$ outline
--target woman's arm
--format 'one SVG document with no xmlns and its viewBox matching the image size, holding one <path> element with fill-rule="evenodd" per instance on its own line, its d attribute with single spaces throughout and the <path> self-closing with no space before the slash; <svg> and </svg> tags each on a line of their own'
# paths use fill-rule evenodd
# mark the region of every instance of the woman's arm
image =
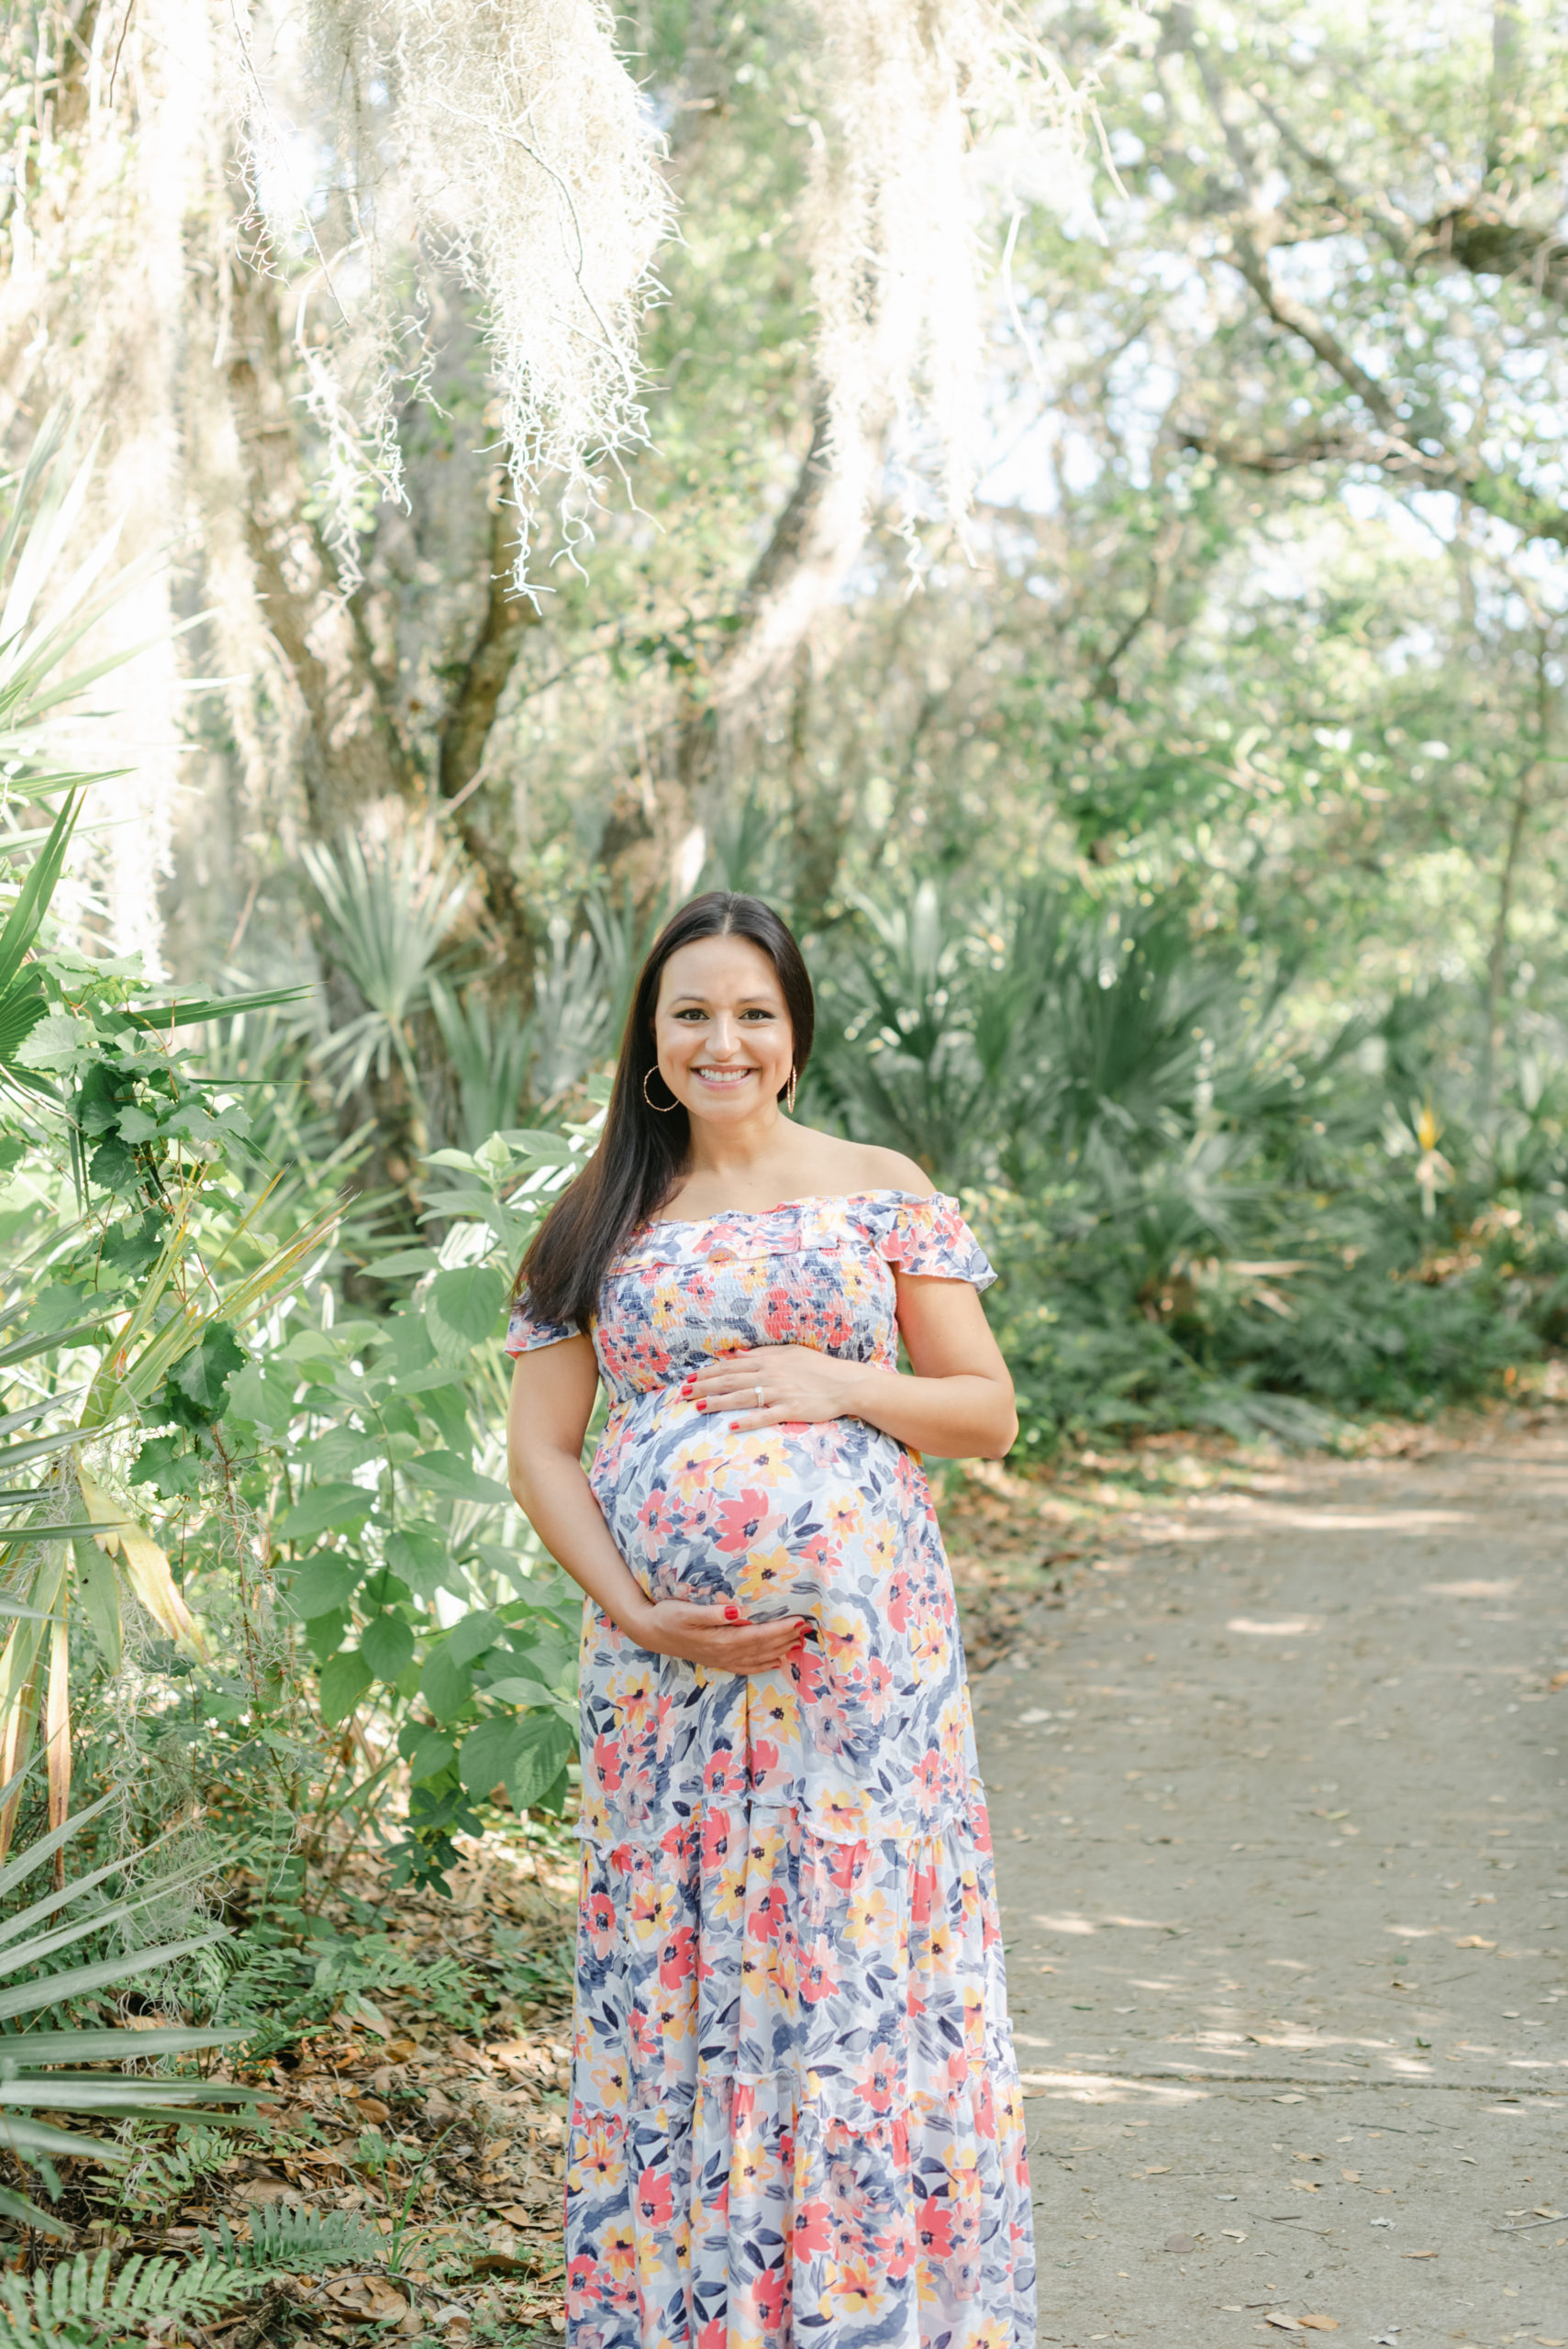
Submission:
<svg viewBox="0 0 1568 2349">
<path fill-rule="evenodd" d="M 582 1448 L 594 1404 L 599 1374 L 592 1344 L 586 1337 L 577 1337 L 518 1356 L 515 1365 L 508 1414 L 508 1479 L 512 1492 L 550 1554 L 637 1645 L 719 1671 L 748 1673 L 775 1669 L 800 1638 L 801 1618 L 790 1616 L 758 1624 L 726 1620 L 724 1609 L 675 1600 L 652 1601 L 638 1584 L 619 1553 L 582 1466 Z"/>
<path fill-rule="evenodd" d="M 805 1346 L 762 1347 L 728 1354 L 683 1390 L 709 1412 L 728 1412 L 730 1425 L 742 1430 L 843 1417 L 857 1417 L 909 1446 L 936 1457 L 999 1457 L 1009 1449 L 1018 1432 L 1012 1382 L 973 1287 L 968 1282 L 896 1274 L 897 1318 L 914 1375 L 851 1363 Z M 755 1406 L 759 1385 L 767 1399 L 765 1408 Z"/>
</svg>

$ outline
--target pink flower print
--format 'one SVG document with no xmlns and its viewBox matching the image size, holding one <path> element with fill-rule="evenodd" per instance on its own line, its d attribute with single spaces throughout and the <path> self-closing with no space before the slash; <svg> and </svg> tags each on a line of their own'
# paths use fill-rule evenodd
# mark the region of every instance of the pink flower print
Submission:
<svg viewBox="0 0 1568 2349">
<path fill-rule="evenodd" d="M 810 1950 L 803 1954 L 800 1987 L 800 1996 L 812 2004 L 837 1994 L 840 1987 L 839 1976 L 835 1971 L 835 1956 L 830 1941 L 826 1934 L 818 1934 Z"/>
<path fill-rule="evenodd" d="M 899 2068 L 896 2054 L 893 2047 L 884 2043 L 873 2048 L 856 2064 L 852 2076 L 857 2094 L 871 2110 L 880 2115 L 889 2111 L 898 2081 Z"/>
<path fill-rule="evenodd" d="M 667 1990 L 676 1989 L 694 1976 L 696 1965 L 695 1935 L 693 1927 L 684 1926 L 677 1929 L 666 1943 L 661 1957 L 659 1973 L 661 1985 Z"/>
<path fill-rule="evenodd" d="M 933 2196 L 921 2200 L 917 2217 L 916 2229 L 921 2251 L 929 2263 L 949 2259 L 953 2252 L 951 2210 L 946 2201 Z"/>
<path fill-rule="evenodd" d="M 790 1342 L 795 1330 L 795 1308 L 794 1300 L 787 1287 L 776 1285 L 768 1291 L 762 1308 L 762 1326 L 770 1341 L 775 1343 Z"/>
<path fill-rule="evenodd" d="M 978 2136 L 988 2142 L 995 2142 L 996 2135 L 996 2114 L 991 2081 L 987 2072 L 981 2068 L 977 2084 L 974 2104 L 974 2123 Z"/>
<path fill-rule="evenodd" d="M 783 1930 L 787 1919 L 788 1902 L 783 1887 L 775 1886 L 769 1890 L 752 1910 L 748 1920 L 748 1930 L 754 1938 L 765 1942 L 773 1941 Z"/>
<path fill-rule="evenodd" d="M 911 1774 L 914 1788 L 923 1811 L 929 1814 L 934 1808 L 942 1785 L 943 1772 L 940 1754 L 934 1748 L 927 1752 L 915 1765 Z"/>
<path fill-rule="evenodd" d="M 795 2217 L 794 2240 L 796 2256 L 808 2258 L 829 2252 L 833 2243 L 833 2233 L 827 2201 L 816 2199 L 798 2207 Z"/>
<path fill-rule="evenodd" d="M 904 2217 L 890 2231 L 876 2237 L 875 2245 L 879 2259 L 889 2281 L 900 2281 L 913 2270 L 917 2255 L 914 2226 Z"/>
<path fill-rule="evenodd" d="M 765 2332 L 779 2332 L 783 2329 L 787 2296 L 786 2280 L 782 2269 L 768 2269 L 755 2278 L 750 2288 L 750 2294 Z"/>
<path fill-rule="evenodd" d="M 593 1764 L 595 1775 L 605 1792 L 613 1794 L 619 1790 L 623 1783 L 622 1764 L 624 1748 L 620 1738 L 606 1733 L 595 1739 L 593 1750 Z"/>
<path fill-rule="evenodd" d="M 717 1873 L 728 1854 L 729 1846 L 730 1822 L 728 1813 L 720 1809 L 709 1809 L 705 1815 L 703 1827 L 702 1863 L 705 1874 Z"/>
<path fill-rule="evenodd" d="M 697 2336 L 697 2349 L 726 2349 L 728 2331 L 726 2318 L 714 2318 L 700 2328 Z"/>
<path fill-rule="evenodd" d="M 825 1658 L 808 1642 L 803 1642 L 793 1651 L 789 1662 L 791 1675 L 803 1705 L 809 1707 L 817 1702 L 828 1680 L 828 1667 Z"/>
<path fill-rule="evenodd" d="M 863 1840 L 834 1844 L 828 1865 L 829 1879 L 837 1889 L 847 1894 L 855 1891 L 871 1870 L 872 1859 L 868 1844 Z"/>
<path fill-rule="evenodd" d="M 766 1493 L 759 1489 L 745 1488 L 738 1498 L 720 1500 L 716 1547 L 726 1553 L 750 1551 L 763 1534 L 773 1531 L 779 1520 L 771 1512 Z"/>
<path fill-rule="evenodd" d="M 566 2305 L 568 2315 L 574 2320 L 581 2319 L 603 2298 L 598 2277 L 598 2262 L 590 2255 L 583 2254 L 573 2258 L 568 2267 L 566 2284 Z"/>
<path fill-rule="evenodd" d="M 847 1706 L 840 1703 L 819 1702 L 809 1714 L 813 1743 L 819 1753 L 840 1753 L 853 1740 Z"/>
<path fill-rule="evenodd" d="M 584 1922 L 589 1940 L 595 1955 L 602 1957 L 607 1955 L 614 1945 L 616 1937 L 616 1911 L 613 1900 L 605 1892 L 591 1896 L 584 1911 Z"/>
<path fill-rule="evenodd" d="M 894 1629 L 901 1634 L 906 1631 L 909 1624 L 911 1604 L 909 1576 L 901 1569 L 888 1579 L 885 1604 L 887 1618 Z"/>
<path fill-rule="evenodd" d="M 728 1797 L 738 1797 L 745 1791 L 745 1774 L 739 1756 L 731 1746 L 724 1742 L 709 1757 L 703 1770 L 703 1791 L 710 1801 Z"/>
<path fill-rule="evenodd" d="M 880 1723 L 896 1690 L 897 1683 L 891 1667 L 882 1656 L 871 1655 L 857 1680 L 857 1697 L 868 1719 L 874 1724 Z"/>
<path fill-rule="evenodd" d="M 667 2173 L 651 2169 L 641 2172 L 638 2186 L 638 2210 L 643 2220 L 657 2227 L 670 2224 L 673 2215 L 672 2184 Z"/>
<path fill-rule="evenodd" d="M 777 1742 L 771 1739 L 755 1739 L 751 1743 L 750 1760 L 752 1790 L 760 1793 L 773 1789 L 780 1777 L 780 1751 Z"/>
</svg>

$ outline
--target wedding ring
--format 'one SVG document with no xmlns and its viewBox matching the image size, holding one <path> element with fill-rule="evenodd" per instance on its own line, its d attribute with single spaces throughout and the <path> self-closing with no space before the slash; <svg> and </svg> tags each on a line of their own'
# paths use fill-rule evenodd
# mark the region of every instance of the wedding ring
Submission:
<svg viewBox="0 0 1568 2349">
<path fill-rule="evenodd" d="M 766 1408 L 763 1388 L 759 1384 L 755 1388 L 758 1408 Z"/>
</svg>

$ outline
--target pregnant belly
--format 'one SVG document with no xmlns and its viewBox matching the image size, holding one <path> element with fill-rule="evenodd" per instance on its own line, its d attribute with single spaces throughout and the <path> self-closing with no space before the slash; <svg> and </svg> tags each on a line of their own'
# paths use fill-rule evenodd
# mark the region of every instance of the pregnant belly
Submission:
<svg viewBox="0 0 1568 2349">
<path fill-rule="evenodd" d="M 654 1598 L 738 1603 L 753 1620 L 795 1612 L 808 1618 L 806 1638 L 784 1668 L 747 1679 L 645 1653 L 601 1617 L 588 1621 L 582 1675 L 584 1832 L 635 1840 L 711 1809 L 715 1767 L 753 1801 L 795 1806 L 814 1831 L 831 1837 L 923 1831 L 967 1805 L 974 1762 L 950 1578 L 920 1466 L 895 1442 L 852 1419 L 740 1434 L 651 1399 L 608 1428 L 590 1474 L 616 1542 L 639 1583 Z"/>
<path fill-rule="evenodd" d="M 737 1601 L 752 1619 L 803 1610 L 819 1618 L 824 1604 L 854 1592 L 865 1598 L 879 1589 L 896 1609 L 898 1593 L 892 1589 L 912 1520 L 926 1520 L 923 1477 L 898 1444 L 859 1420 L 844 1419 L 740 1433 L 686 1410 L 609 1430 L 591 1471 L 594 1487 L 618 1547 L 637 1579 L 652 1597 Z"/>
</svg>

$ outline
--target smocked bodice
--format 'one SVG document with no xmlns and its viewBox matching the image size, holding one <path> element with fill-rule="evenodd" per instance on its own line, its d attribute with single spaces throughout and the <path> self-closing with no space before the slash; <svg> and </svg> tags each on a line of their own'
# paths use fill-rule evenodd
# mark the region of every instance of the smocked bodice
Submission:
<svg viewBox="0 0 1568 2349">
<path fill-rule="evenodd" d="M 590 1330 L 605 1384 L 617 1406 L 670 1386 L 723 1353 L 766 1345 L 804 1345 L 855 1361 L 894 1368 L 897 1355 L 894 1266 L 912 1275 L 955 1279 L 984 1288 L 995 1276 L 953 1199 L 886 1191 L 809 1198 L 693 1220 L 657 1220 L 641 1227 L 611 1264 Z M 577 1334 L 569 1325 L 536 1320 L 522 1301 L 513 1312 L 506 1345 L 514 1355 Z"/>
</svg>

